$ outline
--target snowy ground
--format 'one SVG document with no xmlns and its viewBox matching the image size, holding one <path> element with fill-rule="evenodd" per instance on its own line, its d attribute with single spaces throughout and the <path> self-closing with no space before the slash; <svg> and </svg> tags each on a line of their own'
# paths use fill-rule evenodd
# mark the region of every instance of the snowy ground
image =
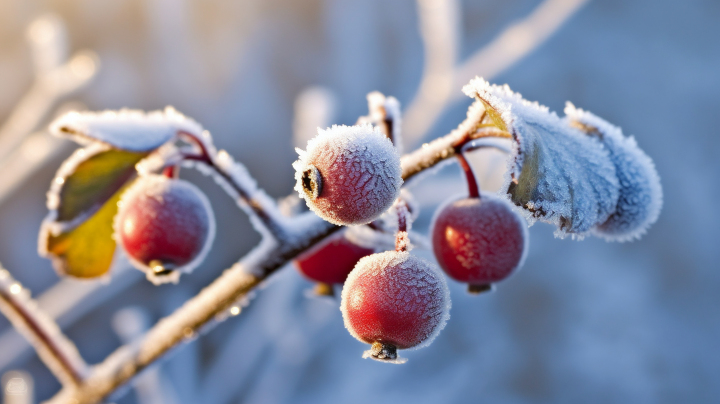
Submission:
<svg viewBox="0 0 720 404">
<path fill-rule="evenodd" d="M 658 222 L 640 242 L 616 244 L 593 238 L 580 242 L 553 238 L 551 225 L 532 226 L 530 252 L 524 269 L 488 296 L 473 297 L 464 293 L 462 285 L 450 282 L 453 304 L 449 324 L 430 348 L 407 353 L 407 365 L 391 366 L 359 358 L 365 348 L 344 330 L 338 303 L 306 298 L 304 293 L 311 285 L 290 268 L 276 277 L 241 314 L 180 351 L 161 367 L 166 403 L 389 403 L 393 402 L 712 403 L 720 393 L 719 232 L 720 167 L 717 110 L 720 106 L 719 1 L 592 0 L 547 42 L 493 80 L 561 112 L 567 99 L 622 127 L 653 158 L 663 181 L 665 204 Z M 349 124 L 366 112 L 365 94 L 375 89 L 397 97 L 403 105 L 411 100 L 421 75 L 422 53 L 413 1 L 350 0 L 201 2 L 160 0 L 99 2 L 75 0 L 66 4 L 4 0 L 0 6 L 0 120 L 30 85 L 29 58 L 22 36 L 24 28 L 39 13 L 54 9 L 68 21 L 72 46 L 96 49 L 103 63 L 99 78 L 77 98 L 93 109 L 128 107 L 155 109 L 171 104 L 213 132 L 217 144 L 243 162 L 268 192 L 279 197 L 292 192 L 293 180 L 292 109 L 296 95 L 309 85 L 323 85 L 333 91 L 339 103 L 335 123 Z M 138 272 L 122 276 L 130 286 L 89 312 L 86 307 L 65 319 L 66 330 L 89 363 L 100 361 L 121 343 L 110 327 L 113 313 L 126 306 L 142 306 L 153 321 L 178 307 L 258 241 L 246 218 L 219 189 L 192 172 L 186 176 L 207 191 L 218 218 L 218 235 L 209 260 L 177 286 L 152 287 Z M 44 194 L 60 159 L 48 164 L 0 207 L 0 262 L 37 295 L 58 281 L 49 263 L 36 255 L 37 230 L 46 212 Z M 488 42 L 508 23 L 528 14 L 540 0 L 476 1 L 462 1 L 462 59 Z M 424 210 L 414 229 L 427 229 L 434 207 L 448 194 L 462 192 L 463 181 L 452 164 L 413 188 Z M 48 398 L 60 387 L 38 359 L 26 353 L 0 371 L 23 368 L 34 374 L 37 399 Z M 464 100 L 447 111 L 427 139 L 444 134 L 462 120 L 469 101 Z M 141 396 L 133 391 L 115 401 L 119 404 L 141 402 Z M 0 318 L 0 335 L 9 325 Z"/>
</svg>

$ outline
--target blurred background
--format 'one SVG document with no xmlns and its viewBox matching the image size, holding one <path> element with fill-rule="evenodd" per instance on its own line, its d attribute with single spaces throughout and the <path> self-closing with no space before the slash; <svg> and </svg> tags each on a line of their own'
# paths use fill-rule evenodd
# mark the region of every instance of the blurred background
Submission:
<svg viewBox="0 0 720 404">
<path fill-rule="evenodd" d="M 453 129 L 463 118 L 470 102 L 459 90 L 475 74 L 511 88 L 560 112 L 567 100 L 622 127 L 654 159 L 663 182 L 665 203 L 659 220 L 642 240 L 618 245 L 590 237 L 581 242 L 555 239 L 551 225 L 532 226 L 530 252 L 523 270 L 488 295 L 468 296 L 461 285 L 451 282 L 453 305 L 449 324 L 430 348 L 406 353 L 408 364 L 391 366 L 359 358 L 365 348 L 344 330 L 338 301 L 306 297 L 310 285 L 292 267 L 280 272 L 242 311 L 142 375 L 133 386 L 114 398 L 115 403 L 444 403 L 486 402 L 501 403 L 711 403 L 720 395 L 720 256 L 718 241 L 720 187 L 716 112 L 720 105 L 720 2 L 713 0 L 417 0 L 106 0 L 0 0 L 0 261 L 58 321 L 89 363 L 96 363 L 190 298 L 260 241 L 245 216 L 213 182 L 187 169 L 182 174 L 208 193 L 218 219 L 218 235 L 208 260 L 176 286 L 153 287 L 140 272 L 119 263 L 109 284 L 60 280 L 48 261 L 37 256 L 37 231 L 47 211 L 44 196 L 58 166 L 76 146 L 50 137 L 42 130 L 52 116 L 71 109 L 162 108 L 169 104 L 205 125 L 217 143 L 241 161 L 272 196 L 280 198 L 292 193 L 294 146 L 302 146 L 317 125 L 350 124 L 367 112 L 366 93 L 375 90 L 397 97 L 406 110 L 404 126 L 406 152 Z M 23 339 L 0 317 L 0 372 L 5 373 L 3 388 L 24 379 L 28 390 L 23 402 L 38 402 L 52 396 L 60 386 Z M 463 192 L 464 183 L 454 163 L 411 186 L 423 212 L 413 228 L 426 233 L 435 208 L 449 195 Z M 484 189 L 496 188 L 505 163 L 499 153 L 479 152 L 472 157 Z"/>
</svg>

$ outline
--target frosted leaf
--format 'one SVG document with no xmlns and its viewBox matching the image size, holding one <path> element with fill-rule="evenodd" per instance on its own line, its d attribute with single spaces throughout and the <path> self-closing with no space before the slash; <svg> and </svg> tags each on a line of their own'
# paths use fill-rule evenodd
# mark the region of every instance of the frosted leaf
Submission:
<svg viewBox="0 0 720 404">
<path fill-rule="evenodd" d="M 179 132 L 183 131 L 199 135 L 203 132 L 202 127 L 196 122 L 180 113 L 171 107 L 167 107 L 163 110 L 148 112 L 137 110 L 124 109 L 117 111 L 89 112 L 70 112 L 58 118 L 50 124 L 49 130 L 53 135 L 64 137 L 68 136 L 83 144 L 94 141 L 99 141 L 120 149 L 138 152 L 154 150 L 170 140 Z"/>
<path fill-rule="evenodd" d="M 445 326 L 448 319 L 451 306 L 449 291 L 444 278 L 431 263 L 405 252 L 389 251 L 371 255 L 360 260 L 345 282 L 342 293 L 341 309 L 346 327 L 352 336 L 363 342 L 372 344 L 376 342 L 393 345 L 399 349 L 416 349 L 428 346 Z"/>
<path fill-rule="evenodd" d="M 355 126 L 334 126 L 326 130 L 319 130 L 319 135 L 308 142 L 307 151 L 298 150 L 299 158 L 293 165 L 296 171 L 296 189 L 302 198 L 306 200 L 309 208 L 325 220 L 338 225 L 356 225 L 369 223 L 377 218 L 391 206 L 399 194 L 402 182 L 399 156 L 391 142 L 377 129 L 368 124 Z"/>
<path fill-rule="evenodd" d="M 568 125 L 555 114 L 537 103 L 524 100 L 520 94 L 512 92 L 508 86 L 492 85 L 477 77 L 462 89 L 468 96 L 478 98 L 477 104 L 481 103 L 485 108 L 485 122 L 511 133 L 515 141 L 503 187 L 512 202 L 522 207 L 529 222 L 539 219 L 557 226 L 556 236 L 563 237 L 569 234 L 581 237 L 598 224 L 604 222 L 614 211 L 619 195 L 619 183 L 614 166 L 607 151 L 599 141 Z"/>
<path fill-rule="evenodd" d="M 113 224 L 113 237 L 123 249 L 127 257 L 134 266 L 145 273 L 148 280 L 157 285 L 165 283 L 177 283 L 181 273 L 189 273 L 203 261 L 210 249 L 214 240 L 216 224 L 212 208 L 209 201 L 202 191 L 193 184 L 185 180 L 171 179 L 161 175 L 149 175 L 140 178 L 123 193 L 118 203 L 119 209 Z M 134 229 L 137 225 L 133 220 L 144 220 L 143 245 L 134 240 L 133 253 L 126 251 L 128 239 L 124 239 L 122 235 L 129 234 L 131 238 L 139 235 Z M 187 249 L 196 247 L 200 248 L 189 253 Z M 126 217 L 130 212 L 132 220 L 128 221 Z M 160 261 L 167 261 L 167 267 Z M 158 261 L 157 265 L 153 265 L 153 261 Z"/>
<path fill-rule="evenodd" d="M 652 161 L 638 146 L 634 138 L 624 136 L 621 129 L 600 118 L 589 112 L 576 108 L 569 102 L 565 108 L 566 118 L 569 125 L 576 127 L 592 136 L 599 138 L 608 150 L 612 161 L 615 166 L 620 185 L 619 198 L 614 213 L 604 222 L 600 224 L 593 230 L 593 234 L 611 241 L 631 241 L 640 238 L 658 218 L 663 202 L 662 189 L 659 176 Z"/>
</svg>

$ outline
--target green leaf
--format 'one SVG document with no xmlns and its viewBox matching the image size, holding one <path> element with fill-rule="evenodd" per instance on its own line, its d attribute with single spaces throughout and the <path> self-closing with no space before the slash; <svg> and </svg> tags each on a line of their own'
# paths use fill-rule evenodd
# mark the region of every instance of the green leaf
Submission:
<svg viewBox="0 0 720 404">
<path fill-rule="evenodd" d="M 150 153 L 146 152 L 139 153 L 109 148 L 105 145 L 95 144 L 77 151 L 61 166 L 48 194 L 48 206 L 52 211 L 41 227 L 39 241 L 39 250 L 42 255 L 53 260 L 53 264 L 59 273 L 81 278 L 92 278 L 106 274 L 111 266 L 116 246 L 113 236 L 113 220 L 118 208 L 117 204 L 122 193 L 136 175 L 135 165 Z"/>
<path fill-rule="evenodd" d="M 68 160 L 70 165 L 74 165 L 69 173 L 65 176 L 59 176 L 55 181 L 60 186 L 57 221 L 70 221 L 83 214 L 92 213 L 98 209 L 121 188 L 130 179 L 135 175 L 135 165 L 149 153 L 137 153 L 114 149 L 108 149 L 92 151 L 90 147 L 82 150 L 86 158 L 75 165 L 76 161 Z M 68 166 L 61 168 L 61 172 Z"/>
<path fill-rule="evenodd" d="M 96 213 L 76 227 L 56 235 L 47 230 L 40 243 L 46 243 L 45 253 L 51 258 L 56 269 L 59 273 L 80 278 L 93 278 L 107 274 L 112 264 L 116 243 L 113 238 L 113 221 L 118 209 L 117 205 L 124 188 L 115 193 Z"/>
</svg>

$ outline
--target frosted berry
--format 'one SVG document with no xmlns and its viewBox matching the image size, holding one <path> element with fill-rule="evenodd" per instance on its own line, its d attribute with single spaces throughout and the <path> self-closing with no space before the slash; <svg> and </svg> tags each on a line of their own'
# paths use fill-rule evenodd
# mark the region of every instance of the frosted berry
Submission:
<svg viewBox="0 0 720 404">
<path fill-rule="evenodd" d="M 214 217 L 207 198 L 197 187 L 186 181 L 158 175 L 141 176 L 122 196 L 115 220 L 115 239 L 136 267 L 146 272 L 150 280 L 160 283 L 177 280 L 180 271 L 188 272 L 200 263 L 208 251 L 214 235 L 215 226 Z"/>
<path fill-rule="evenodd" d="M 360 259 L 374 253 L 374 249 L 362 247 L 350 241 L 343 235 L 331 237 L 330 238 L 311 250 L 301 255 L 295 260 L 295 264 L 298 269 L 306 278 L 319 283 L 318 287 L 315 291 L 319 294 L 332 294 L 332 284 L 342 284 Z"/>
<path fill-rule="evenodd" d="M 514 211 L 509 202 L 492 194 L 482 193 L 480 198 L 465 198 L 453 201 L 441 208 L 434 218 L 431 231 L 433 250 L 440 266 L 452 279 L 469 284 L 469 291 L 477 293 L 490 289 L 492 284 L 508 277 L 522 264 L 528 244 L 527 227 L 522 217 Z"/>
<path fill-rule="evenodd" d="M 402 183 L 399 155 L 390 140 L 370 124 L 354 126 L 335 126 L 326 130 L 319 130 L 319 135 L 310 140 L 306 152 L 298 149 L 299 159 L 293 165 L 296 171 L 296 189 L 306 201 L 309 208 L 325 220 L 338 225 L 355 225 L 368 223 L 376 219 L 391 206 L 399 194 Z"/>
<path fill-rule="evenodd" d="M 341 309 L 346 327 L 355 338 L 371 345 L 371 349 L 365 352 L 365 357 L 398 363 L 397 349 L 421 348 L 430 344 L 444 326 L 449 317 L 450 301 L 449 292 L 443 276 L 428 262 L 411 255 L 407 252 L 389 251 L 368 256 L 360 260 L 345 282 L 342 293 Z"/>
</svg>

